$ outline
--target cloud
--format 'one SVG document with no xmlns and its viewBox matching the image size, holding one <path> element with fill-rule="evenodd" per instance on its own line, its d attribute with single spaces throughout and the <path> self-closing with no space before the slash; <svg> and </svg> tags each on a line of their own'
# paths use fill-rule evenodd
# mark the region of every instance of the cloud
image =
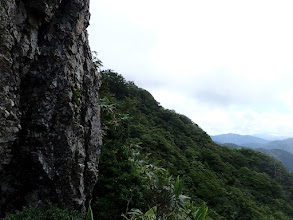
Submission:
<svg viewBox="0 0 293 220">
<path fill-rule="evenodd" d="M 280 100 L 283 101 L 283 102 L 287 108 L 289 108 L 291 111 L 293 108 L 293 91 L 281 91 L 280 94 Z"/>
<path fill-rule="evenodd" d="M 99 52 L 99 58 L 103 61 L 105 68 L 113 69 L 129 80 L 150 91 L 164 107 L 173 109 L 190 117 L 208 131 L 214 134 L 229 132 L 247 134 L 268 132 L 274 134 L 291 135 L 292 129 L 293 88 L 291 84 L 293 80 L 293 31 L 290 27 L 293 16 L 291 12 L 293 1 L 243 1 L 227 0 L 219 1 L 213 0 L 203 1 L 183 0 L 179 2 L 174 0 L 147 1 L 127 0 L 101 0 L 91 2 L 91 8 L 92 18 L 89 30 L 91 48 Z"/>
<path fill-rule="evenodd" d="M 210 135 L 214 135 L 232 132 L 242 134 L 248 134 L 265 133 L 275 135 L 292 136 L 293 132 L 293 113 L 288 113 L 266 110 L 268 111 L 256 111 L 248 107 L 242 108 L 230 106 L 231 107 L 209 106 L 187 96 L 183 96 L 175 91 L 155 90 L 152 94 L 160 100 L 161 100 L 161 104 L 167 108 L 175 110 L 180 113 L 188 116 Z"/>
<path fill-rule="evenodd" d="M 125 76 L 130 80 L 137 82 L 142 81 L 145 83 L 149 81 L 148 85 L 152 85 L 155 81 L 146 75 L 155 71 L 152 67 L 151 61 L 148 55 L 155 45 L 155 37 L 154 35 L 126 17 L 117 16 L 115 9 L 111 10 L 110 6 L 113 6 L 105 3 L 98 4 L 98 1 L 91 1 L 91 24 L 88 29 L 89 33 L 89 38 L 91 49 L 98 52 L 99 59 L 101 59 L 103 63 L 104 69 L 111 69 Z"/>
</svg>

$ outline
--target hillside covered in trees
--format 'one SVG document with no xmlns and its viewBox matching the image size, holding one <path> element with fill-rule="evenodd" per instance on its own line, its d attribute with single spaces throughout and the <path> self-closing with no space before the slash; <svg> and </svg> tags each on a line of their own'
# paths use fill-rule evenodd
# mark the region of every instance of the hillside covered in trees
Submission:
<svg viewBox="0 0 293 220">
<path fill-rule="evenodd" d="M 140 160 L 168 170 L 173 177 L 180 176 L 184 181 L 184 191 L 198 207 L 205 202 L 209 208 L 207 219 L 293 219 L 293 177 L 281 163 L 261 153 L 248 149 L 231 149 L 215 144 L 207 134 L 195 123 L 185 116 L 164 108 L 155 100 L 149 92 L 136 86 L 133 82 L 128 82 L 120 75 L 110 70 L 102 71 L 102 86 L 100 91 L 102 103 L 102 121 L 104 129 L 103 146 L 100 161 L 99 181 L 94 194 L 94 211 L 97 219 L 121 219 L 121 214 L 132 208 L 138 208 L 143 211 L 147 211 L 150 207 L 149 198 L 155 196 L 154 191 L 148 192 L 134 165 L 133 152 L 140 156 Z M 131 146 L 136 146 L 134 151 Z"/>
<path fill-rule="evenodd" d="M 201 220 L 205 219 L 270 220 L 284 220 L 293 219 L 293 176 L 280 162 L 259 152 L 250 149 L 240 148 L 231 149 L 214 143 L 208 134 L 195 123 L 185 116 L 164 108 L 155 100 L 149 92 L 136 86 L 133 82 L 128 82 L 120 75 L 110 70 L 101 71 L 102 81 L 100 93 L 101 120 L 103 131 L 103 146 L 99 166 L 99 180 L 95 187 L 91 204 L 94 219 L 104 220 L 127 219 L 192 219 Z M 61 209 L 49 203 L 44 209 L 25 208 L 22 212 L 7 215 L 3 220 L 26 219 L 84 219 L 79 213 L 65 209 Z M 101 64 L 96 60 L 97 67 Z"/>
</svg>

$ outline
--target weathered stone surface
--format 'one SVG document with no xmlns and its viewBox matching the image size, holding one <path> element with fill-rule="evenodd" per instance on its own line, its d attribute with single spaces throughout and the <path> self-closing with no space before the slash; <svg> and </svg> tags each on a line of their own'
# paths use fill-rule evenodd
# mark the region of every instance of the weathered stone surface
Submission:
<svg viewBox="0 0 293 220">
<path fill-rule="evenodd" d="M 84 210 L 86 202 L 90 199 L 93 187 L 97 179 L 97 167 L 101 143 L 98 99 L 99 75 L 93 67 L 90 50 L 88 44 L 86 28 L 89 23 L 89 0 L 0 0 L 0 7 L 0 217 L 7 211 L 12 211 L 25 205 L 41 205 L 47 200 L 64 203 L 70 206 Z"/>
</svg>

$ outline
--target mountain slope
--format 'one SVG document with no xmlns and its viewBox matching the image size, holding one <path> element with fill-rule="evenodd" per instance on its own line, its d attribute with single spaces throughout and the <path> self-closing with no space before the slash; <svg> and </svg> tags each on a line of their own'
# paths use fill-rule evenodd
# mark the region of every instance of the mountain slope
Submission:
<svg viewBox="0 0 293 220">
<path fill-rule="evenodd" d="M 291 172 L 293 171 L 293 154 L 290 153 L 286 151 L 279 149 L 272 149 L 258 148 L 253 149 L 262 153 L 274 158 L 275 159 L 279 161 Z M 218 143 L 222 146 L 229 147 L 227 148 L 234 149 L 240 149 L 244 147 L 245 146 L 240 146 L 235 144 L 229 143 L 222 144 Z"/>
<path fill-rule="evenodd" d="M 289 138 L 289 139 L 273 141 L 265 144 L 264 143 L 263 148 L 274 149 L 279 149 L 287 151 L 293 154 L 293 138 Z"/>
<path fill-rule="evenodd" d="M 229 134 L 225 134 L 212 136 L 211 137 L 213 141 L 218 142 L 223 144 L 226 143 L 232 143 L 238 145 L 247 145 L 251 143 L 262 144 L 268 143 L 269 141 L 264 139 L 248 135 L 242 135 L 230 133 Z M 251 148 L 253 148 L 252 146 Z"/>
<path fill-rule="evenodd" d="M 274 158 L 282 162 L 287 169 L 291 172 L 293 171 L 293 154 L 290 153 L 286 151 L 279 149 L 272 149 L 258 148 L 254 150 L 256 150 Z"/>
<path fill-rule="evenodd" d="M 207 134 L 187 117 L 161 107 L 148 91 L 139 88 L 132 83 L 127 81 L 120 75 L 111 71 L 102 71 L 103 81 L 100 93 L 102 98 L 107 97 L 110 101 L 110 108 L 115 110 L 117 116 L 128 114 L 127 119 L 120 121 L 115 129 L 109 129 L 104 137 L 104 147 L 101 154 L 99 181 L 95 191 L 97 213 L 98 219 L 121 219 L 121 215 L 126 209 L 137 208 L 144 210 L 144 194 L 141 190 L 136 171 L 131 169 L 130 162 L 127 158 L 127 146 L 139 143 L 140 147 L 140 153 L 149 159 L 151 163 L 156 164 L 169 170 L 175 178 L 178 174 L 184 179 L 186 192 L 198 206 L 205 201 L 209 208 L 208 219 L 289 219 L 293 218 L 292 190 L 293 182 L 292 177 L 281 163 L 261 153 L 248 149 L 229 149 L 215 144 Z M 117 117 L 111 117 L 112 121 L 116 122 Z"/>
</svg>

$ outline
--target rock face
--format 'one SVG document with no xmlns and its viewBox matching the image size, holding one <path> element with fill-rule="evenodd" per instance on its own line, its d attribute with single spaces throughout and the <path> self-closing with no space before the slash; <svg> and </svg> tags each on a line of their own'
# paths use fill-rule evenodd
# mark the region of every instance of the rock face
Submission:
<svg viewBox="0 0 293 220">
<path fill-rule="evenodd" d="M 91 54 L 88 44 L 86 28 L 89 23 L 89 0 L 0 0 L 0 7 L 0 216 L 9 211 L 19 209 L 24 205 L 40 206 L 47 200 L 63 203 L 68 206 L 84 210 L 87 202 L 90 198 L 95 183 L 97 179 L 97 167 L 101 143 L 99 111 L 98 101 L 99 75 L 94 68 L 91 58 Z"/>
</svg>

